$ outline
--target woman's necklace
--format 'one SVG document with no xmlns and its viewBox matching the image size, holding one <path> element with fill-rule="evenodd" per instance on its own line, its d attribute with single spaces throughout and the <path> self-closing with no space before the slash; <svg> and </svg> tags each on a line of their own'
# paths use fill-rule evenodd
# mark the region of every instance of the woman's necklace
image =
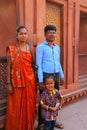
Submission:
<svg viewBox="0 0 87 130">
<path fill-rule="evenodd" d="M 25 45 L 21 46 L 19 44 L 19 50 L 27 52 L 28 51 L 28 47 L 26 43 Z"/>
</svg>

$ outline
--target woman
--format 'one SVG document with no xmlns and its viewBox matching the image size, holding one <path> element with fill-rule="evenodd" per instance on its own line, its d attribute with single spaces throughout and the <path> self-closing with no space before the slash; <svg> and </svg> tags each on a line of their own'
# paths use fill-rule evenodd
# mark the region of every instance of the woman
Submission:
<svg viewBox="0 0 87 130">
<path fill-rule="evenodd" d="M 8 130 L 34 130 L 33 126 L 35 118 L 35 109 L 36 103 L 35 98 L 36 100 L 35 87 L 35 81 L 34 72 L 32 66 L 32 56 L 28 45 L 26 42 L 28 38 L 28 31 L 26 27 L 25 26 L 21 26 L 17 28 L 17 38 L 18 44 L 14 44 L 7 47 L 7 51 L 8 67 L 7 84 L 8 97 L 7 106 L 6 121 L 6 125 L 5 129 Z"/>
</svg>

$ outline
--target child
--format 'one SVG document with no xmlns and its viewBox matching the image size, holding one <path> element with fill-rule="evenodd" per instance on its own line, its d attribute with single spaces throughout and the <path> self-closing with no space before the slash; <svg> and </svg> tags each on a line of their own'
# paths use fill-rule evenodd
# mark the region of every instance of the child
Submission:
<svg viewBox="0 0 87 130">
<path fill-rule="evenodd" d="M 58 111 L 60 108 L 61 95 L 60 94 L 58 90 L 54 88 L 54 80 L 53 76 L 48 76 L 44 79 L 45 89 L 41 94 L 40 102 L 41 106 L 41 112 L 42 116 L 44 119 L 44 130 L 54 130 L 55 125 L 55 121 L 57 114 L 58 116 Z"/>
</svg>

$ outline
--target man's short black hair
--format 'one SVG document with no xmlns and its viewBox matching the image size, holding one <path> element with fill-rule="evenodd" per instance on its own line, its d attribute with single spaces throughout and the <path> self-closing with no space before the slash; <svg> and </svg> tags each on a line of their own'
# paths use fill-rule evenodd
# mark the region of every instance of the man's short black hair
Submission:
<svg viewBox="0 0 87 130">
<path fill-rule="evenodd" d="M 46 25 L 44 29 L 44 31 L 46 34 L 48 30 L 52 30 L 56 31 L 56 26 L 52 25 Z"/>
</svg>

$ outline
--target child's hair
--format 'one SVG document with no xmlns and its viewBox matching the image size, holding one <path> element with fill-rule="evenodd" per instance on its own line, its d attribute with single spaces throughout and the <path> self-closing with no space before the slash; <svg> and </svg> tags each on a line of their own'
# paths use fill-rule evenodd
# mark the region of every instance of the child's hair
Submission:
<svg viewBox="0 0 87 130">
<path fill-rule="evenodd" d="M 54 77 L 52 75 L 48 75 L 46 76 L 45 76 L 43 80 L 44 82 L 45 83 L 47 79 L 53 79 L 54 82 Z"/>
</svg>

